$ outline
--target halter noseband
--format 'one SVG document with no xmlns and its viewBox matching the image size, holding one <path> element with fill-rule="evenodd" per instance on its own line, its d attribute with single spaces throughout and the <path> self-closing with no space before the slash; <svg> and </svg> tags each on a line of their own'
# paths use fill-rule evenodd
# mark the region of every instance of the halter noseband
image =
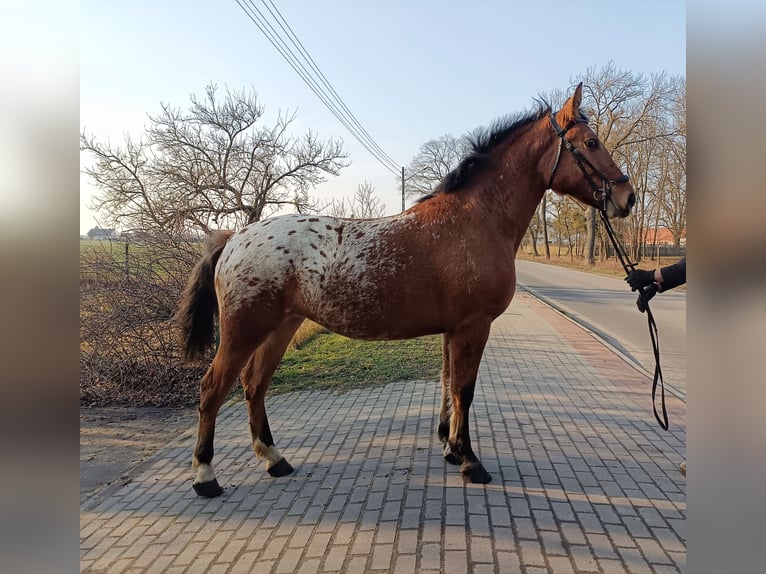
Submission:
<svg viewBox="0 0 766 574">
<path fill-rule="evenodd" d="M 616 185 L 629 181 L 629 175 L 622 175 L 615 180 L 610 180 L 583 155 L 565 136 L 567 131 L 579 123 L 588 123 L 583 119 L 577 119 L 572 121 L 564 128 L 560 127 L 553 112 L 549 117 L 550 122 L 553 129 L 560 141 L 556 156 L 548 183 L 548 189 L 552 188 L 553 179 L 558 167 L 562 148 L 566 148 L 572 155 L 576 163 L 593 190 L 595 199 L 599 202 L 601 211 L 606 211 L 606 202 L 611 200 L 611 193 Z M 602 179 L 602 185 L 598 186 L 583 164 L 587 164 L 591 171 Z"/>
</svg>

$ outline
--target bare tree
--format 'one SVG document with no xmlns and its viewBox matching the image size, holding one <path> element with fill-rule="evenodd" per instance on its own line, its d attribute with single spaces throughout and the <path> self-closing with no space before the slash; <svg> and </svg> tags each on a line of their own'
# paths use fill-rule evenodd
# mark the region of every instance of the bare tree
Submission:
<svg viewBox="0 0 766 574">
<path fill-rule="evenodd" d="M 670 80 L 670 102 L 668 112 L 664 117 L 666 124 L 665 135 L 660 142 L 658 156 L 660 160 L 659 164 L 660 176 L 657 187 L 658 219 L 673 234 L 674 244 L 677 248 L 686 229 L 686 84 L 685 78 L 677 77 Z"/>
<path fill-rule="evenodd" d="M 536 258 L 540 255 L 537 247 L 538 240 L 538 236 L 540 232 L 542 225 L 540 219 L 540 211 L 538 208 L 535 213 L 529 224 L 528 229 L 533 254 Z"/>
<path fill-rule="evenodd" d="M 542 222 L 542 226 L 545 256 L 547 260 L 550 260 L 550 245 L 548 221 L 548 199 L 549 193 L 547 190 L 543 195 L 539 208 L 540 217 Z"/>
<path fill-rule="evenodd" d="M 405 169 L 405 196 L 409 198 L 422 196 L 431 192 L 435 186 L 443 180 L 445 176 L 457 166 L 460 160 L 472 150 L 471 145 L 466 135 L 456 138 L 448 133 L 436 139 L 430 140 L 422 145 L 419 152 Z"/>
<path fill-rule="evenodd" d="M 649 211 L 646 204 L 652 183 L 650 172 L 658 159 L 659 147 L 658 142 L 675 136 L 677 127 L 665 121 L 668 113 L 668 105 L 672 98 L 672 81 L 663 73 L 647 78 L 641 74 L 618 69 L 612 61 L 599 70 L 590 67 L 584 75 L 575 80 L 584 82 L 584 104 L 598 137 L 611 152 L 616 161 L 630 172 L 639 207 L 627 223 L 630 237 L 640 238 L 644 222 L 644 214 Z M 596 217 L 595 209 L 589 208 L 587 220 L 587 236 L 585 250 L 585 260 L 591 265 L 595 263 Z M 634 248 L 634 256 L 639 255 Z M 637 245 L 635 238 L 631 243 Z"/>
<path fill-rule="evenodd" d="M 81 149 L 90 153 L 96 162 L 85 170 L 101 191 L 93 205 L 110 223 L 124 231 L 135 230 L 173 236 L 188 231 L 207 232 L 218 226 L 240 227 L 288 204 L 301 211 L 316 208 L 309 195 L 309 189 L 347 165 L 341 143 L 333 140 L 321 141 L 310 131 L 301 137 L 290 136 L 289 129 L 296 116 L 280 114 L 273 126 L 263 124 L 264 109 L 253 92 L 227 90 L 219 100 L 217 87 L 211 84 L 206 89 L 204 97 L 191 96 L 189 109 L 184 112 L 163 102 L 159 115 L 149 116 L 149 124 L 143 138 L 137 141 L 127 138 L 123 147 L 99 142 L 92 136 L 81 134 Z"/>
<path fill-rule="evenodd" d="M 345 198 L 338 201 L 334 199 L 329 206 L 329 214 L 335 217 L 349 217 L 359 219 L 369 219 L 382 217 L 385 213 L 385 205 L 380 203 L 380 199 L 375 194 L 375 187 L 369 182 L 366 181 L 362 184 L 358 185 L 353 197 L 347 204 Z"/>
<path fill-rule="evenodd" d="M 599 70 L 588 68 L 583 76 L 575 80 L 584 82 L 584 102 L 596 134 L 605 146 L 609 149 L 619 165 L 625 156 L 620 154 L 614 140 L 624 140 L 628 135 L 630 122 L 628 109 L 631 103 L 642 96 L 644 84 L 643 76 L 617 69 L 614 62 L 610 62 Z M 596 210 L 589 207 L 586 220 L 586 241 L 584 258 L 589 265 L 595 265 Z"/>
<path fill-rule="evenodd" d="M 585 230 L 585 215 L 579 205 L 564 196 L 553 194 L 550 199 L 550 204 L 554 215 L 553 224 L 552 226 L 557 236 L 558 256 L 560 256 L 562 245 L 567 244 L 569 259 L 573 261 L 577 248 L 577 244 L 581 235 Z"/>
<path fill-rule="evenodd" d="M 107 224 L 122 230 L 122 241 L 107 249 L 86 244 L 81 253 L 81 400 L 96 405 L 127 398 L 135 404 L 188 403 L 197 392 L 200 366 L 185 364 L 178 351 L 173 313 L 189 272 L 200 255 L 200 243 L 189 240 L 216 227 L 238 228 L 287 205 L 301 211 L 315 209 L 309 189 L 348 164 L 339 142 L 319 140 L 311 131 L 300 137 L 289 134 L 294 115 L 280 115 L 272 125 L 265 125 L 264 110 L 253 93 L 226 91 L 219 100 L 216 87 L 210 85 L 202 98 L 192 95 L 189 108 L 184 112 L 162 103 L 160 113 L 151 117 L 141 140 L 127 137 L 121 147 L 98 141 L 92 136 L 81 135 L 81 146 L 95 161 L 85 170 L 100 190 L 94 204 Z"/>
</svg>

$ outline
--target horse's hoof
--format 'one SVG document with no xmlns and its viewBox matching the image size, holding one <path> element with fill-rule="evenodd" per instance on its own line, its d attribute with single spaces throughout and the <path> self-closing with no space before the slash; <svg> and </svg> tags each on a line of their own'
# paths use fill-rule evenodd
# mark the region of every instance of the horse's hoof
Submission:
<svg viewBox="0 0 766 574">
<path fill-rule="evenodd" d="M 480 463 L 477 465 L 464 470 L 461 468 L 461 472 L 465 481 L 468 482 L 478 484 L 486 484 L 492 481 L 492 477 L 484 468 Z"/>
<path fill-rule="evenodd" d="M 208 498 L 214 498 L 219 496 L 224 492 L 215 478 L 213 480 L 205 482 L 193 483 L 193 489 L 198 496 Z"/>
<path fill-rule="evenodd" d="M 267 469 L 268 474 L 273 477 L 278 477 L 285 476 L 292 473 L 294 470 L 292 466 L 288 463 L 284 457 L 277 462 L 268 468 Z"/>
<path fill-rule="evenodd" d="M 444 444 L 444 450 L 443 455 L 446 462 L 453 465 L 460 465 L 461 461 L 458 458 L 452 451 L 449 446 L 449 444 Z"/>
</svg>

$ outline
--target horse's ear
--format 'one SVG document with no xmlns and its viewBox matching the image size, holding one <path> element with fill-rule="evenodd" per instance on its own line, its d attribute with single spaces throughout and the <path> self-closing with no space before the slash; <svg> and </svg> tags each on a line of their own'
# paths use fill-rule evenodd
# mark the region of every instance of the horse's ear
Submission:
<svg viewBox="0 0 766 574">
<path fill-rule="evenodd" d="M 557 119 L 559 123 L 562 127 L 567 125 L 570 121 L 577 120 L 580 116 L 580 107 L 582 100 L 582 82 L 580 82 L 575 89 L 574 93 L 570 97 L 565 103 L 559 113 Z"/>
</svg>

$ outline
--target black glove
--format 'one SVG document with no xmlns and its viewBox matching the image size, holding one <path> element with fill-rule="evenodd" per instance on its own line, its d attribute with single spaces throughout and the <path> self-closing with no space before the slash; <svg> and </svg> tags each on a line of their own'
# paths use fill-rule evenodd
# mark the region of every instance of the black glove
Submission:
<svg viewBox="0 0 766 574">
<path fill-rule="evenodd" d="M 656 283 L 652 283 L 652 284 L 640 290 L 639 291 L 638 297 L 636 302 L 638 310 L 642 313 L 646 311 L 648 307 L 648 301 L 655 296 L 658 291 L 658 286 Z"/>
<path fill-rule="evenodd" d="M 625 280 L 630 286 L 633 291 L 635 291 L 654 283 L 654 270 L 648 270 L 636 269 L 629 272 L 629 273 Z"/>
</svg>

